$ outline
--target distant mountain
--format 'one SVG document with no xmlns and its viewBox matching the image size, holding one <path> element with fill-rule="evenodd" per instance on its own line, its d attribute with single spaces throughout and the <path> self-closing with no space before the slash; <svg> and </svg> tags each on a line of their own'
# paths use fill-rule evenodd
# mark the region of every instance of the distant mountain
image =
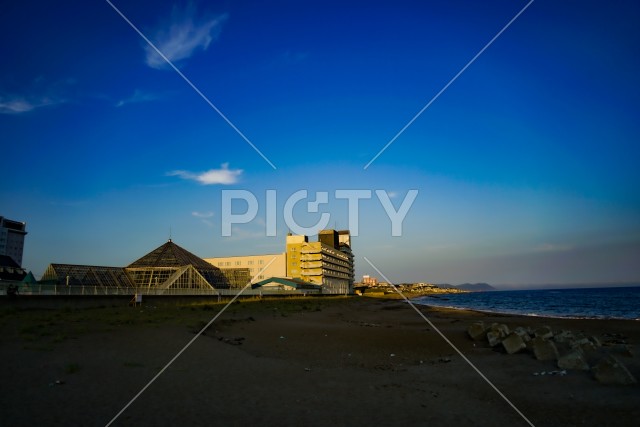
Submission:
<svg viewBox="0 0 640 427">
<path fill-rule="evenodd" d="M 455 287 L 461 290 L 464 290 L 474 292 L 476 292 L 493 291 L 497 289 L 486 283 L 477 283 L 473 284 L 469 283 L 465 283 L 457 286 Z"/>
</svg>

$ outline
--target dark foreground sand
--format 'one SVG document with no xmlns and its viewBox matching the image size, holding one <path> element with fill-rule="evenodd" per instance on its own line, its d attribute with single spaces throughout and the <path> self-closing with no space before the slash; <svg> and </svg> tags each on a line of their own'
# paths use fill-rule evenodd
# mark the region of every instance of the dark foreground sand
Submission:
<svg viewBox="0 0 640 427">
<path fill-rule="evenodd" d="M 351 298 L 244 302 L 232 305 L 206 333 L 198 338 L 118 419 L 113 425 L 142 426 L 207 425 L 226 426 L 369 426 L 402 425 L 448 426 L 523 426 L 528 424 L 405 302 L 355 297 Z M 105 426 L 195 334 L 223 305 L 183 305 L 155 300 L 140 308 L 127 308 L 126 301 L 90 309 L 28 309 L 5 300 L 2 305 L 0 353 L 3 363 L 0 385 L 0 426 Z M 513 326 L 543 325 L 601 336 L 607 333 L 621 334 L 631 346 L 640 342 L 640 325 L 633 321 L 547 319 L 489 315 L 471 312 L 423 308 L 425 315 L 537 426 L 640 426 L 640 386 L 607 386 L 597 383 L 588 372 L 571 371 L 565 376 L 533 376 L 535 372 L 555 370 L 554 362 L 539 362 L 527 353 L 508 355 L 469 340 L 465 330 L 473 321 L 500 322 Z M 635 377 L 640 379 L 640 364 L 637 357 L 620 357 Z"/>
</svg>

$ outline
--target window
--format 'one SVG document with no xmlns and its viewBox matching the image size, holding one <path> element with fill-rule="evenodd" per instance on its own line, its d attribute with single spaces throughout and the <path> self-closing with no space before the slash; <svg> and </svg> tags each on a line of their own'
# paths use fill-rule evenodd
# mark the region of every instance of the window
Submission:
<svg viewBox="0 0 640 427">
<path fill-rule="evenodd" d="M 230 266 L 231 264 L 232 263 L 228 261 L 226 262 L 225 263 L 226 266 Z"/>
<path fill-rule="evenodd" d="M 241 264 L 241 261 L 236 261 L 235 265 L 238 266 L 242 265 Z"/>
<path fill-rule="evenodd" d="M 259 260 L 259 264 L 262 265 L 264 264 L 264 260 Z"/>
</svg>

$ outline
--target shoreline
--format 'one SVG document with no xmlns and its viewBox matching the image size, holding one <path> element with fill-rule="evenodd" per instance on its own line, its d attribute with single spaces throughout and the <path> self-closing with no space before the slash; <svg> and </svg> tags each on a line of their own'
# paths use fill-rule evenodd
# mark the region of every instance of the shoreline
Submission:
<svg viewBox="0 0 640 427">
<path fill-rule="evenodd" d="M 225 425 L 292 425 L 324 426 L 328 424 L 356 426 L 385 425 L 525 425 L 522 419 L 410 306 L 398 298 L 346 297 L 329 299 L 251 300 L 233 304 L 120 417 L 115 425 L 210 425 L 212 420 Z M 167 302 L 133 308 L 117 303 L 106 307 L 43 309 L 31 308 L 8 310 L 4 304 L 0 324 L 4 342 L 0 354 L 9 368 L 1 381 L 0 425 L 105 425 L 225 304 L 202 301 L 178 305 Z M 527 353 L 509 354 L 469 338 L 467 328 L 476 321 L 505 323 L 509 328 L 547 326 L 555 330 L 571 330 L 604 337 L 608 334 L 635 347 L 640 341 L 637 323 L 620 320 L 584 319 L 555 319 L 506 315 L 417 305 L 421 312 L 537 426 L 592 425 L 632 426 L 639 416 L 640 385 L 612 386 L 600 384 L 587 371 L 570 371 L 565 375 L 535 375 L 558 370 L 554 362 L 537 360 Z M 631 373 L 640 378 L 638 356 L 619 356 Z"/>
</svg>

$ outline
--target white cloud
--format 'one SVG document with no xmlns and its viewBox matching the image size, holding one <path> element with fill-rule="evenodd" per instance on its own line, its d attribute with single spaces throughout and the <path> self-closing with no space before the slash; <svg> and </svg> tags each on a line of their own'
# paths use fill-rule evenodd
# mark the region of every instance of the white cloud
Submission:
<svg viewBox="0 0 640 427">
<path fill-rule="evenodd" d="M 191 213 L 193 214 L 191 215 L 197 218 L 210 218 L 214 216 L 214 213 L 209 211 L 210 212 L 201 212 L 195 211 Z"/>
<path fill-rule="evenodd" d="M 229 18 L 227 13 L 212 18 L 204 19 L 198 19 L 194 5 L 190 3 L 183 11 L 174 5 L 169 25 L 162 25 L 163 29 L 159 30 L 152 39 L 153 43 L 166 58 L 173 63 L 189 58 L 198 50 L 206 50 L 212 41 L 218 40 L 224 22 Z M 145 45 L 146 62 L 151 68 L 162 69 L 167 67 L 166 61 L 151 46 Z"/>
<path fill-rule="evenodd" d="M 73 79 L 68 79 L 51 83 L 42 77 L 38 77 L 31 82 L 28 88 L 22 94 L 8 93 L 0 93 L 0 114 L 20 114 L 29 112 L 39 108 L 57 105 L 68 102 L 68 97 L 63 94 L 69 92 L 70 87 L 76 83 Z"/>
<path fill-rule="evenodd" d="M 212 169 L 201 173 L 197 173 L 181 170 L 177 170 L 167 173 L 168 176 L 178 176 L 183 179 L 196 181 L 203 185 L 211 185 L 220 184 L 227 185 L 236 183 L 243 170 L 239 169 L 232 170 L 228 168 L 228 163 L 222 164 L 220 169 Z"/>
<path fill-rule="evenodd" d="M 161 98 L 161 96 L 157 94 L 141 92 L 143 91 L 136 89 L 132 95 L 127 98 L 123 99 L 119 101 L 114 105 L 117 107 L 121 107 L 127 104 L 146 102 L 153 101 Z"/>
<path fill-rule="evenodd" d="M 8 95 L 10 96 L 4 96 L 0 95 L 0 114 L 17 114 L 29 112 L 38 108 L 64 103 L 65 99 L 57 99 L 49 97 L 33 97 L 25 98 L 27 97 Z"/>
</svg>

